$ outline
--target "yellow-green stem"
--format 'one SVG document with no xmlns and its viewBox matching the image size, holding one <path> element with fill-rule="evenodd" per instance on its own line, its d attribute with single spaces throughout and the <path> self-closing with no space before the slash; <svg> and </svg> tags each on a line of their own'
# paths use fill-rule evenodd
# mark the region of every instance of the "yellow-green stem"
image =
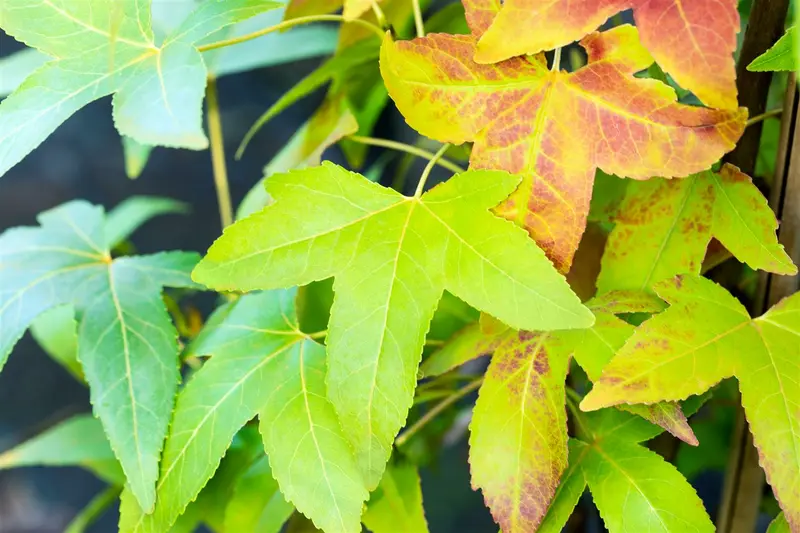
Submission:
<svg viewBox="0 0 800 533">
<path fill-rule="evenodd" d="M 348 137 L 351 141 L 367 145 L 383 147 L 407 153 L 424 159 L 431 160 L 434 158 L 435 154 L 429 151 L 408 144 L 390 140 L 370 137 L 353 135 Z M 444 158 L 439 158 L 435 163 L 455 173 L 465 172 L 464 168 Z"/>
<path fill-rule="evenodd" d="M 415 199 L 421 197 L 427 180 L 436 162 L 439 161 L 450 146 L 451 144 L 445 143 L 428 162 L 421 175 L 414 194 Z"/>
<path fill-rule="evenodd" d="M 417 37 L 421 38 L 425 36 L 424 24 L 423 21 L 420 3 L 420 0 L 412 0 L 413 11 L 416 29 Z"/>
<path fill-rule="evenodd" d="M 207 105 L 207 119 L 214 181 L 218 199 L 220 218 L 223 229 L 233 222 L 233 211 L 228 182 L 223 140 L 222 126 L 216 85 L 216 81 L 213 77 L 209 77 L 206 93 Z"/>
<path fill-rule="evenodd" d="M 93 498 L 90 502 L 70 523 L 65 530 L 65 533 L 83 533 L 114 503 L 121 493 L 122 488 L 113 486 L 108 488 Z"/>
<path fill-rule="evenodd" d="M 554 50 L 554 55 L 553 62 L 551 70 L 556 72 L 560 70 L 560 66 L 561 58 L 562 48 L 559 47 Z"/>
<path fill-rule="evenodd" d="M 761 114 L 755 116 L 747 120 L 746 127 L 748 127 L 765 120 L 769 118 L 776 118 L 781 116 L 783 112 L 783 108 L 777 108 L 765 112 Z"/>
<path fill-rule="evenodd" d="M 203 45 L 198 46 L 197 49 L 202 52 L 229 46 L 257 38 L 270 33 L 309 23 L 330 21 L 345 22 L 361 25 L 376 33 L 379 38 L 383 39 L 384 33 L 383 29 L 367 21 L 361 19 L 347 20 L 342 15 L 316 15 L 304 17 L 300 17 L 282 22 L 278 24 L 244 35 Z"/>
</svg>

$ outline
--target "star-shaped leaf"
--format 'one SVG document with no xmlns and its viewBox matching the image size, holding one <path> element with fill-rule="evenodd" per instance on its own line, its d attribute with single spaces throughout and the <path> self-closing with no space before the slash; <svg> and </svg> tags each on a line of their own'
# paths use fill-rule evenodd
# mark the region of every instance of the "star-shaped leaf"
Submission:
<svg viewBox="0 0 800 533">
<path fill-rule="evenodd" d="M 520 179 L 502 172 L 466 172 L 418 197 L 406 197 L 328 162 L 319 167 L 271 177 L 265 184 L 275 203 L 228 228 L 193 273 L 196 280 L 221 290 L 252 290 L 302 285 L 334 276 L 335 296 L 328 333 L 328 395 L 356 452 L 357 461 L 371 488 L 377 486 L 398 430 L 403 426 L 412 400 L 426 331 L 443 290 L 515 327 L 542 330 L 591 326 L 593 319 L 535 244 L 519 229 L 487 212 L 515 188 Z"/>
<path fill-rule="evenodd" d="M 634 73 L 649 66 L 653 60 L 639 42 L 636 28 L 627 25 L 587 36 L 581 43 L 588 53 L 588 64 L 572 73 L 549 70 L 542 56 L 512 59 L 486 66 L 473 61 L 477 37 L 435 34 L 418 40 L 396 42 L 386 37 L 381 51 L 381 70 L 390 95 L 410 126 L 430 138 L 456 144 L 472 141 L 471 168 L 502 169 L 525 177 L 517 191 L 496 211 L 527 229 L 561 271 L 568 270 L 586 223 L 596 169 L 641 180 L 657 175 L 680 177 L 705 169 L 733 146 L 743 131 L 746 110 L 720 111 L 678 104 L 673 90 L 658 81 L 633 77 Z M 490 12 L 477 11 L 481 6 L 467 5 L 474 32 Z"/>
<path fill-rule="evenodd" d="M 702 393 L 721 380 L 735 375 L 738 379 L 745 411 L 762 466 L 790 524 L 800 527 L 800 422 L 797 415 L 800 403 L 800 294 L 784 299 L 761 317 L 752 320 L 741 304 L 721 287 L 701 277 L 686 275 L 657 283 L 653 289 L 671 305 L 668 310 L 644 322 L 605 369 L 600 379 L 580 406 L 588 410 L 625 403 L 649 403 L 665 400 L 671 401 Z"/>
<path fill-rule="evenodd" d="M 343 533 L 359 531 L 362 506 L 368 495 L 351 449 L 344 436 L 331 404 L 325 397 L 325 349 L 298 330 L 294 305 L 295 289 L 248 295 L 217 310 L 189 349 L 189 354 L 212 356 L 178 396 L 169 436 L 165 445 L 157 491 L 157 502 L 153 514 L 145 514 L 132 505 L 123 509 L 123 531 L 161 533 L 169 528 L 212 476 L 237 431 L 258 414 L 265 448 L 270 459 L 273 474 L 286 498 L 324 530 Z"/>
<path fill-rule="evenodd" d="M 694 92 L 703 102 L 712 107 L 735 109 L 737 105 L 734 57 L 740 24 L 736 0 L 695 0 L 691 2 L 680 0 L 664 0 L 657 2 L 646 0 L 597 0 L 570 5 L 569 0 L 506 0 L 478 42 L 475 58 L 478 63 L 493 63 L 516 56 L 532 54 L 565 46 L 595 30 L 611 16 L 631 8 L 643 43 L 663 69 L 682 86 Z"/>
<path fill-rule="evenodd" d="M 737 257 L 754 269 L 760 269 L 780 274 L 794 275 L 798 270 L 774 235 L 778 224 L 765 199 L 748 176 L 727 163 L 718 173 L 706 171 L 682 180 L 653 180 L 628 184 L 625 198 L 614 217 L 615 227 L 610 233 L 602 260 L 602 266 L 597 285 L 600 292 L 622 289 L 649 290 L 653 283 L 684 273 L 699 274 L 712 235 Z"/>
<path fill-rule="evenodd" d="M 643 531 L 670 533 L 677 531 L 714 532 L 714 527 L 695 491 L 675 467 L 639 443 L 656 436 L 659 432 L 658 428 L 639 418 L 627 413 L 608 409 L 588 416 L 575 416 L 579 437 L 569 441 L 569 465 L 553 501 L 539 529 L 539 533 L 560 533 L 587 485 L 609 533 L 629 533 Z"/>
<path fill-rule="evenodd" d="M 162 286 L 195 287 L 188 274 L 199 258 L 193 253 L 175 252 L 112 259 L 106 236 L 108 232 L 102 209 L 76 200 L 40 215 L 40 227 L 13 228 L 0 235 L 0 367 L 5 362 L 14 344 L 37 316 L 51 308 L 67 304 L 73 306 L 78 316 L 78 357 L 90 389 L 94 411 L 99 417 L 136 497 L 144 508 L 151 509 L 154 503 L 159 458 L 178 381 L 177 334 L 161 299 Z"/>
<path fill-rule="evenodd" d="M 286 501 L 281 493 L 275 480 L 267 457 L 264 456 L 251 466 L 237 482 L 229 501 L 226 506 L 224 527 L 223 531 L 233 532 L 237 531 L 257 533 L 279 533 L 283 525 L 294 511 L 294 506 Z"/>
<path fill-rule="evenodd" d="M 617 318 L 613 313 L 652 312 L 663 308 L 663 302 L 645 294 L 617 292 L 587 303 L 596 315 L 596 323 L 588 329 L 539 333 L 488 328 L 482 324 L 473 324 L 463 329 L 448 344 L 425 361 L 421 369 L 428 376 L 443 372 L 485 353 L 494 353 L 475 407 L 471 424 L 470 457 L 473 486 L 481 489 L 495 519 L 506 533 L 535 531 L 557 492 L 562 474 L 567 466 L 567 434 L 565 404 L 565 384 L 570 358 L 574 355 L 591 379 L 598 379 L 603 367 L 634 331 L 634 327 Z M 678 405 L 664 403 L 650 406 L 626 406 L 626 409 L 662 426 L 680 438 L 693 444 L 698 443 Z"/>
<path fill-rule="evenodd" d="M 797 26 L 791 26 L 786 32 L 770 49 L 755 59 L 747 66 L 747 70 L 759 72 L 770 71 L 795 71 L 800 63 L 800 50 L 798 50 L 797 35 Z"/>
<path fill-rule="evenodd" d="M 66 0 L 47 0 L 39 3 L 26 0 L 8 0 L 0 4 L 0 26 L 6 33 L 55 59 L 32 73 L 0 106 L 0 176 L 35 148 L 66 119 L 85 105 L 101 97 L 113 94 L 115 124 L 119 132 L 145 145 L 160 145 L 203 150 L 209 144 L 202 128 L 202 101 L 205 90 L 207 69 L 195 43 L 215 31 L 281 5 L 267 0 L 207 0 L 185 19 L 160 45 L 156 45 L 150 22 L 150 3 L 135 0 L 70 2 Z"/>
</svg>

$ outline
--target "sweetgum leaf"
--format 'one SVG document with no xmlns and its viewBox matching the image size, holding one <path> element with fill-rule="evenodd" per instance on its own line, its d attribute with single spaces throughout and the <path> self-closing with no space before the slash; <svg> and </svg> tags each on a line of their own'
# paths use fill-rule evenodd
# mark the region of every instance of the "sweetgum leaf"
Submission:
<svg viewBox="0 0 800 533">
<path fill-rule="evenodd" d="M 36 50 L 28 48 L 0 58 L 0 97 L 4 97 L 12 92 L 33 72 L 52 58 Z"/>
<path fill-rule="evenodd" d="M 284 499 L 274 478 L 266 455 L 253 464 L 236 483 L 231 498 L 227 505 L 225 513 L 224 531 L 258 533 L 279 533 L 283 525 L 293 512 L 294 507 Z"/>
<path fill-rule="evenodd" d="M 650 403 L 663 400 L 680 400 L 690 395 L 703 393 L 720 380 L 735 375 L 739 381 L 743 405 L 760 458 L 760 462 L 789 522 L 796 527 L 800 524 L 800 428 L 797 415 L 800 399 L 797 358 L 800 344 L 800 296 L 795 295 L 783 300 L 758 319 L 751 319 L 742 305 L 717 284 L 697 276 L 685 275 L 656 284 L 655 291 L 671 304 L 670 308 L 641 325 L 604 371 L 600 379 L 581 405 L 586 410 L 624 403 Z"/>
<path fill-rule="evenodd" d="M 154 503 L 158 461 L 178 380 L 176 332 L 160 296 L 163 286 L 196 288 L 187 275 L 198 259 L 195 253 L 175 252 L 112 259 L 109 252 L 103 209 L 76 200 L 39 215 L 40 227 L 13 228 L 0 235 L 0 366 L 5 362 L 14 344 L 37 316 L 51 308 L 71 303 L 78 317 L 78 357 L 89 385 L 94 412 L 100 419 L 136 497 L 145 508 L 150 509 Z"/>
<path fill-rule="evenodd" d="M 759 72 L 770 71 L 793 71 L 797 70 L 798 63 L 797 34 L 797 27 L 792 25 L 786 32 L 770 49 L 756 58 L 747 66 L 747 70 Z"/>
<path fill-rule="evenodd" d="M 501 172 L 479 171 L 460 174 L 419 197 L 407 197 L 327 162 L 322 166 L 275 176 L 266 181 L 273 204 L 228 228 L 193 273 L 196 280 L 222 290 L 249 290 L 296 286 L 334 276 L 335 297 L 327 335 L 328 359 L 327 390 L 370 488 L 377 486 L 397 432 L 403 425 L 412 401 L 423 344 L 435 307 L 444 289 L 476 308 L 491 313 L 514 327 L 544 330 L 590 326 L 594 320 L 536 245 L 519 229 L 487 212 L 518 184 L 518 178 Z"/>
<path fill-rule="evenodd" d="M 589 447 L 581 463 L 581 467 L 594 500 L 606 527 L 610 533 L 649 531 L 667 533 L 678 531 L 715 532 L 714 527 L 695 491 L 675 467 L 653 452 L 643 447 L 610 435 L 604 440 Z"/>
<path fill-rule="evenodd" d="M 586 481 L 581 466 L 584 457 L 589 447 L 583 442 L 576 439 L 569 439 L 569 452 L 568 467 L 561 478 L 557 489 L 542 521 L 538 528 L 536 533 L 561 533 L 578 502 L 586 487 Z"/>
<path fill-rule="evenodd" d="M 470 460 L 473 488 L 481 489 L 494 518 L 506 533 L 535 531 L 545 514 L 558 486 L 560 477 L 567 464 L 567 433 L 564 390 L 569 360 L 569 348 L 559 336 L 547 333 L 533 334 L 525 331 L 517 333 L 519 342 L 510 342 L 496 349 L 480 390 L 470 426 Z"/>
<path fill-rule="evenodd" d="M 708 106 L 735 109 L 737 105 L 733 52 L 736 48 L 739 29 L 739 17 L 736 0 L 698 0 L 688 3 L 678 0 L 665 0 L 657 3 L 644 0 L 598 0 L 571 6 L 568 0 L 507 0 L 478 42 L 475 58 L 478 63 L 494 63 L 515 56 L 530 54 L 565 46 L 595 30 L 612 15 L 631 8 L 644 45 L 653 55 L 656 61 L 681 85 L 691 90 Z"/>
<path fill-rule="evenodd" d="M 386 469 L 377 488 L 371 495 L 362 519 L 365 526 L 373 533 L 395 533 L 401 531 L 405 533 L 428 533 L 428 527 L 425 517 L 423 506 L 419 474 L 416 467 L 410 464 L 389 464 Z"/>
<path fill-rule="evenodd" d="M 80 466 L 92 471 L 100 477 L 113 484 L 122 484 L 126 480 L 105 435 L 100 421 L 90 415 L 78 415 L 60 423 L 23 443 L 9 450 L 0 453 L 0 469 L 6 469 L 30 466 Z"/>
<path fill-rule="evenodd" d="M 768 528 L 767 533 L 791 533 L 789 525 L 784 514 L 780 513 L 771 523 Z"/>
<path fill-rule="evenodd" d="M 127 531 L 159 533 L 169 528 L 212 476 L 237 431 L 258 413 L 265 448 L 271 459 L 272 471 L 287 499 L 327 531 L 336 532 L 358 531 L 362 505 L 368 496 L 352 454 L 330 404 L 325 398 L 324 378 L 325 368 L 324 349 L 298 330 L 294 308 L 295 289 L 248 295 L 217 310 L 189 349 L 190 354 L 213 356 L 195 375 L 178 397 L 169 435 L 165 446 L 157 490 L 158 499 L 153 514 L 145 514 L 134 507 L 128 508 L 123 519 Z"/>
<path fill-rule="evenodd" d="M 797 269 L 776 238 L 777 221 L 767 202 L 749 177 L 734 166 L 725 164 L 719 173 L 706 171 L 682 180 L 663 180 L 659 179 L 629 184 L 626 196 L 615 217 L 616 226 L 610 234 L 602 260 L 601 270 L 597 283 L 600 292 L 618 289 L 650 290 L 653 283 L 684 273 L 699 274 L 711 237 L 715 237 L 736 257 L 753 268 L 781 274 L 795 274 Z"/>
<path fill-rule="evenodd" d="M 473 36 L 435 35 L 397 43 L 385 37 L 381 53 L 381 71 L 389 93 L 410 126 L 424 135 L 440 141 L 454 143 L 474 142 L 470 162 L 471 168 L 503 169 L 525 177 L 515 193 L 497 208 L 497 212 L 527 229 L 561 271 L 568 270 L 586 224 L 596 167 L 608 173 L 643 180 L 655 175 L 682 177 L 706 168 L 734 146 L 744 127 L 746 110 L 714 110 L 678 104 L 673 90 L 658 81 L 633 77 L 634 73 L 652 64 L 652 58 L 641 44 L 635 27 L 624 25 L 602 33 L 592 33 L 580 42 L 589 55 L 588 64 L 572 73 L 549 70 L 542 56 L 513 58 L 493 65 L 481 65 L 472 60 L 481 23 L 499 5 L 466 5 Z"/>
<path fill-rule="evenodd" d="M 203 150 L 209 144 L 202 128 L 202 106 L 207 70 L 195 43 L 210 33 L 281 5 L 267 0 L 207 0 L 160 44 L 156 45 L 150 22 L 150 2 L 90 0 L 75 3 L 63 0 L 33 3 L 28 0 L 7 0 L 0 5 L 0 27 L 11 36 L 56 59 L 33 72 L 0 106 L 0 176 L 40 144 L 52 131 L 79 109 L 98 98 L 113 94 L 115 125 L 120 132 L 145 145 L 160 145 Z"/>
</svg>

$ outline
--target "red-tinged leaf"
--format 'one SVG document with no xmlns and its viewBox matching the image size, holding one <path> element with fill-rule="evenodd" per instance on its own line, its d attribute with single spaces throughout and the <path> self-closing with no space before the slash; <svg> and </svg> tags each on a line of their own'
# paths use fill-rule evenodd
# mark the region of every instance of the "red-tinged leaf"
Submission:
<svg viewBox="0 0 800 533">
<path fill-rule="evenodd" d="M 490 66 L 473 62 L 476 37 L 436 34 L 420 39 L 395 43 L 387 36 L 381 51 L 381 73 L 391 96 L 410 125 L 425 136 L 456 144 L 474 141 L 470 163 L 472 168 L 498 168 L 523 175 L 522 185 L 495 211 L 526 228 L 560 270 L 568 270 L 586 223 L 595 169 L 642 180 L 655 175 L 681 177 L 704 169 L 733 147 L 743 130 L 747 110 L 720 111 L 677 104 L 674 91 L 656 80 L 634 78 L 634 73 L 652 64 L 652 58 L 639 42 L 636 28 L 627 25 L 587 36 L 581 43 L 589 55 L 588 65 L 572 73 L 549 71 L 542 58 L 513 58 Z M 471 6 L 467 16 L 474 29 L 485 20 L 481 6 Z"/>
<path fill-rule="evenodd" d="M 730 109 L 737 108 L 737 97 L 733 53 L 736 49 L 739 20 L 736 0 L 596 0 L 575 3 L 568 0 L 506 0 L 493 21 L 484 11 L 481 17 L 492 21 L 478 43 L 475 60 L 480 63 L 493 63 L 513 57 L 552 49 L 569 44 L 596 29 L 612 15 L 631 8 L 644 45 L 663 69 L 671 74 L 680 85 L 692 91 L 708 106 Z"/>
<path fill-rule="evenodd" d="M 754 268 L 781 274 L 795 274 L 797 269 L 776 238 L 777 222 L 765 199 L 749 178 L 732 165 L 724 165 L 719 173 L 705 171 L 683 180 L 666 180 L 658 179 L 630 184 L 625 198 L 615 218 L 616 225 L 609 236 L 597 285 L 600 292 L 622 289 L 649 290 L 653 283 L 685 273 L 699 274 L 708 255 L 707 251 L 713 236 L 738 259 Z M 720 261 L 712 256 L 711 261 Z"/>
<path fill-rule="evenodd" d="M 554 495 L 567 462 L 567 440 L 564 383 L 568 369 L 569 351 L 556 335 L 518 332 L 518 341 L 495 351 L 476 404 L 471 424 L 470 459 L 473 488 L 481 489 L 493 516 L 505 533 L 527 533 L 535 530 L 541 522 Z"/>
</svg>

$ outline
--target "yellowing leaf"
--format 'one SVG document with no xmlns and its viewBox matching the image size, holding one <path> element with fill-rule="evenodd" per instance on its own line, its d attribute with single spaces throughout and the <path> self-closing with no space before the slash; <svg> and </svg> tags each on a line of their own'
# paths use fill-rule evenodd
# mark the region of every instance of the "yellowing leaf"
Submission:
<svg viewBox="0 0 800 533">
<path fill-rule="evenodd" d="M 527 229 L 561 271 L 568 270 L 585 226 L 596 167 L 606 172 L 638 179 L 659 175 L 681 177 L 703 170 L 732 148 L 744 129 L 746 110 L 719 111 L 677 104 L 673 90 L 658 81 L 634 78 L 634 73 L 650 65 L 653 60 L 638 40 L 637 29 L 627 25 L 587 36 L 581 43 L 590 57 L 587 65 L 572 73 L 549 70 L 542 57 L 511 59 L 487 66 L 473 62 L 477 37 L 436 34 L 420 39 L 395 43 L 387 36 L 381 51 L 381 69 L 388 91 L 407 121 L 417 132 L 437 140 L 454 143 L 474 142 L 470 163 L 472 168 L 502 169 L 525 177 L 516 192 L 495 211 Z M 477 7 L 468 5 L 474 33 L 488 12 L 474 12 Z"/>
<path fill-rule="evenodd" d="M 742 305 L 719 286 L 701 277 L 687 275 L 655 284 L 655 291 L 671 304 L 670 308 L 641 325 L 608 366 L 581 406 L 588 410 L 624 403 L 649 403 L 665 400 L 679 400 L 705 391 L 722 379 L 734 375 L 738 378 L 744 407 L 762 465 L 790 524 L 800 525 L 800 423 L 797 415 L 800 404 L 800 294 L 786 298 L 761 317 L 752 320 Z"/>
<path fill-rule="evenodd" d="M 473 488 L 481 489 L 494 518 L 506 533 L 519 533 L 535 531 L 545 514 L 567 463 L 567 435 L 564 390 L 569 358 L 569 349 L 559 337 L 548 333 L 534 334 L 525 331 L 516 333 L 519 342 L 510 342 L 496 350 L 480 390 L 470 426 L 470 460 Z"/>
<path fill-rule="evenodd" d="M 679 84 L 692 91 L 708 106 L 730 109 L 737 108 L 737 96 L 733 55 L 737 42 L 736 36 L 739 30 L 739 19 L 736 0 L 695 0 L 688 2 L 681 0 L 664 0 L 658 3 L 645 0 L 593 0 L 571 5 L 569 0 L 505 0 L 499 12 L 478 42 L 475 60 L 480 63 L 492 63 L 516 56 L 535 53 L 567 45 L 595 30 L 612 15 L 631 8 L 644 45 L 663 69 L 671 74 Z"/>
<path fill-rule="evenodd" d="M 518 178 L 501 172 L 464 172 L 423 195 L 410 199 L 328 162 L 319 167 L 271 177 L 266 187 L 275 202 L 260 212 L 229 226 L 194 272 L 195 279 L 222 290 L 250 290 L 293 286 L 333 277 L 335 296 L 327 335 L 328 361 L 327 390 L 370 487 L 377 486 L 398 430 L 403 426 L 412 400 L 426 331 L 444 289 L 476 308 L 492 314 L 514 327 L 544 330 L 590 326 L 594 320 L 535 244 L 519 228 L 490 214 L 488 209 L 503 199 L 518 184 Z"/>
<path fill-rule="evenodd" d="M 711 237 L 715 237 L 739 259 L 755 269 L 761 269 L 781 274 L 795 274 L 797 269 L 778 241 L 775 233 L 777 222 L 765 199 L 747 176 L 731 165 L 724 165 L 719 173 L 703 172 L 681 181 L 656 179 L 629 185 L 626 196 L 615 217 L 616 226 L 611 232 L 602 260 L 602 267 L 597 283 L 599 292 L 620 289 L 649 290 L 653 283 L 684 273 L 699 274 Z"/>
</svg>

